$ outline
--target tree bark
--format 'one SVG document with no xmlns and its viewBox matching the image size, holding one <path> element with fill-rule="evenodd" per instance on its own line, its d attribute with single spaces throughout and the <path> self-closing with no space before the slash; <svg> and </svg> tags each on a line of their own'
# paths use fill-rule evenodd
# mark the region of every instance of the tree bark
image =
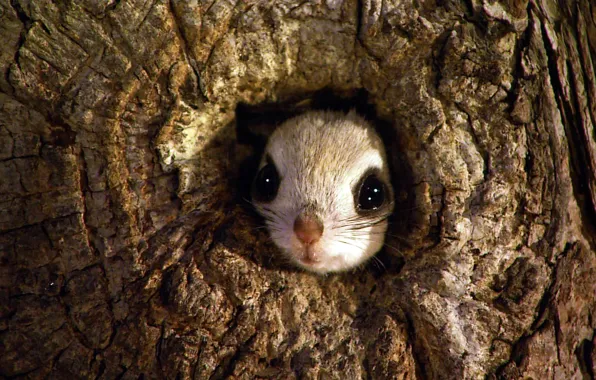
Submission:
<svg viewBox="0 0 596 380">
<path fill-rule="evenodd" d="M 0 329 L 0 378 L 394 378 L 413 379 L 540 378 L 569 379 L 594 378 L 596 332 L 596 133 L 596 10 L 589 0 L 468 1 L 414 2 L 365 0 L 156 2 L 0 0 Z M 388 153 L 394 164 L 398 204 L 380 271 L 367 267 L 348 273 L 322 277 L 286 267 L 241 193 L 241 161 L 253 148 L 239 142 L 243 127 L 234 121 L 237 104 L 295 107 L 324 88 L 340 97 L 364 90 L 379 119 L 390 123 Z"/>
</svg>

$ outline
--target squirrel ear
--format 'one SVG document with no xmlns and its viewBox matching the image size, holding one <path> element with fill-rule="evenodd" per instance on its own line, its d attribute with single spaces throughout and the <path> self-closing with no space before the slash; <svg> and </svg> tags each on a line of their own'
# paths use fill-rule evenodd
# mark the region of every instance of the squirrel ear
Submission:
<svg viewBox="0 0 596 380">
<path fill-rule="evenodd" d="M 351 108 L 346 115 L 346 119 L 356 123 L 363 123 L 367 124 L 367 121 L 365 117 L 357 112 L 355 108 Z"/>
</svg>

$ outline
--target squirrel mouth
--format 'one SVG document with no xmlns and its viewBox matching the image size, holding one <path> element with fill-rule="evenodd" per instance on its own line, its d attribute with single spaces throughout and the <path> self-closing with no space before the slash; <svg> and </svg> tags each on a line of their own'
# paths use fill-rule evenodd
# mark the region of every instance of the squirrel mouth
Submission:
<svg viewBox="0 0 596 380">
<path fill-rule="evenodd" d="M 320 254 L 316 252 L 309 246 L 308 245 L 299 259 L 298 260 L 303 264 L 309 266 L 316 266 L 322 262 Z"/>
<path fill-rule="evenodd" d="M 320 263 L 320 260 L 317 260 L 306 256 L 299 259 L 299 261 L 303 264 L 311 266 L 314 266 Z"/>
</svg>

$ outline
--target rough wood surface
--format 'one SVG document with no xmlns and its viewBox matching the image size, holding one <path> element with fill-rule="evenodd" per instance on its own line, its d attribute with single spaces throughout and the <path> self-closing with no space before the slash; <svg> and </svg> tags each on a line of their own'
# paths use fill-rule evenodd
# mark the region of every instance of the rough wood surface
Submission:
<svg viewBox="0 0 596 380">
<path fill-rule="evenodd" d="M 346 0 L 308 1 L 92 1 L 0 0 L 0 315 L 0 377 L 14 378 L 388 378 L 417 379 L 505 378 L 593 379 L 596 368 L 596 259 L 595 255 L 596 219 L 596 10 L 589 0 L 411 1 Z M 339 94 L 365 89 L 380 118 L 390 123 L 394 140 L 387 143 L 409 205 L 397 211 L 387 243 L 404 262 L 391 260 L 378 272 L 365 267 L 352 273 L 320 277 L 286 267 L 240 194 L 239 165 L 249 147 L 238 144 L 234 113 L 238 104 L 286 104 L 306 99 L 321 88 Z"/>
</svg>

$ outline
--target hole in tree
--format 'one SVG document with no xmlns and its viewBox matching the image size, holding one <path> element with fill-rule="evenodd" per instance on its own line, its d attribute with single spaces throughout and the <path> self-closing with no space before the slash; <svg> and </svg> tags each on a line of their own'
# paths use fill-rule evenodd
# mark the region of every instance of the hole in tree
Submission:
<svg viewBox="0 0 596 380">
<path fill-rule="evenodd" d="M 361 89 L 344 92 L 336 92 L 327 89 L 275 103 L 264 103 L 255 105 L 239 104 L 236 110 L 236 133 L 238 144 L 247 151 L 239 166 L 237 193 L 239 203 L 243 204 L 249 213 L 260 218 L 248 202 L 251 198 L 250 189 L 268 138 L 275 128 L 290 118 L 311 110 L 325 110 L 340 111 L 346 113 L 353 109 L 373 125 L 384 142 L 390 168 L 395 204 L 394 212 L 389 220 L 388 234 L 384 248 L 368 263 L 368 267 L 375 275 L 398 272 L 403 265 L 403 252 L 410 249 L 407 237 L 412 228 L 411 221 L 417 219 L 411 216 L 416 212 L 414 207 L 415 199 L 412 182 L 412 171 L 403 152 L 399 131 L 399 125 L 393 126 L 392 122 L 379 118 L 375 109 L 375 105 L 371 103 L 367 92 Z"/>
</svg>

